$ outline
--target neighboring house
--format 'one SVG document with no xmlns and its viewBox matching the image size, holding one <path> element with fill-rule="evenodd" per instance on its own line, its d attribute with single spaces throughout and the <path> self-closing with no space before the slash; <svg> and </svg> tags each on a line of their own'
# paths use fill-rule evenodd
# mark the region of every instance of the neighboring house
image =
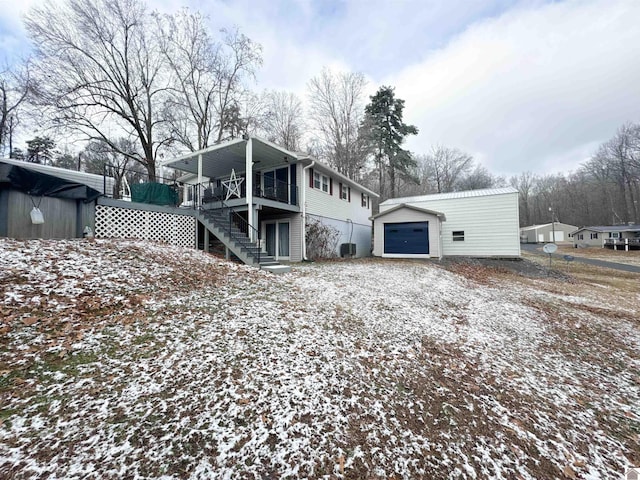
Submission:
<svg viewBox="0 0 640 480">
<path fill-rule="evenodd" d="M 423 258 L 450 256 L 499 257 L 520 257 L 518 198 L 518 192 L 515 188 L 507 187 L 391 199 L 380 204 L 380 213 L 372 217 L 374 224 L 374 255 L 385 257 Z"/>
<path fill-rule="evenodd" d="M 292 152 L 258 137 L 245 137 L 223 143 L 167 161 L 163 165 L 186 173 L 178 180 L 197 189 L 191 199 L 185 193 L 185 206 L 195 206 L 198 220 L 204 228 L 204 244 L 208 245 L 209 235 L 213 234 L 244 262 L 254 263 L 251 257 L 259 255 L 261 264 L 283 261 L 298 262 L 308 257 L 305 235 L 306 224 L 316 221 L 333 228 L 338 234 L 334 246 L 336 254 L 345 253 L 359 257 L 371 255 L 371 200 L 376 194 L 305 154 Z"/>
<path fill-rule="evenodd" d="M 520 228 L 520 239 L 521 243 L 547 243 L 545 242 L 560 243 L 565 242 L 570 243 L 572 240 L 572 233 L 579 227 L 572 225 L 557 222 L 545 224 L 529 226 Z"/>
<path fill-rule="evenodd" d="M 632 225 L 617 225 L 613 226 L 596 226 L 582 227 L 572 232 L 574 248 L 590 246 L 620 248 L 624 248 L 628 246 L 636 248 L 640 248 L 640 226 Z"/>
</svg>

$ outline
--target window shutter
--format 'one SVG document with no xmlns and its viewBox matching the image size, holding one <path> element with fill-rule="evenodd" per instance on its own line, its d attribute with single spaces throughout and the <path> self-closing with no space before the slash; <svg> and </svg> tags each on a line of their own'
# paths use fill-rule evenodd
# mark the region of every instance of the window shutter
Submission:
<svg viewBox="0 0 640 480">
<path fill-rule="evenodd" d="M 313 188 L 314 186 L 314 172 L 313 168 L 311 168 L 309 169 L 310 179 L 309 184 L 310 188 Z"/>
<path fill-rule="evenodd" d="M 329 179 L 329 191 L 330 195 L 333 195 L 333 182 L 331 176 Z"/>
<path fill-rule="evenodd" d="M 339 198 L 342 199 L 342 184 L 340 181 L 339 186 Z"/>
<path fill-rule="evenodd" d="M 351 202 L 351 189 L 352 188 L 348 187 L 348 201 Z"/>
</svg>

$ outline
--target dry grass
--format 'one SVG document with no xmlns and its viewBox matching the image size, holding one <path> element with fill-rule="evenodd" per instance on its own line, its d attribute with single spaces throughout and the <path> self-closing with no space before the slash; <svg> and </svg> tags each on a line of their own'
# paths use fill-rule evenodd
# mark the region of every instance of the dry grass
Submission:
<svg viewBox="0 0 640 480">
<path fill-rule="evenodd" d="M 624 249 L 618 250 L 614 250 L 610 248 L 591 247 L 587 248 L 574 248 L 571 246 L 563 245 L 558 247 L 558 253 L 563 255 L 568 254 L 577 257 L 582 257 L 619 263 L 640 266 L 640 250 L 633 250 L 625 251 Z"/>
</svg>

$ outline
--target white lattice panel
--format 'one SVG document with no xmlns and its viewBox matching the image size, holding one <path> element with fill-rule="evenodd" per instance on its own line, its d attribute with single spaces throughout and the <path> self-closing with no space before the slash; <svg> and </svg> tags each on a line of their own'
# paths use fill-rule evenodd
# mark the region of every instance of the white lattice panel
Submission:
<svg viewBox="0 0 640 480">
<path fill-rule="evenodd" d="M 138 210 L 101 205 L 96 205 L 95 234 L 97 238 L 131 238 L 158 241 L 180 246 L 192 248 L 196 246 L 196 219 L 190 216 Z"/>
</svg>

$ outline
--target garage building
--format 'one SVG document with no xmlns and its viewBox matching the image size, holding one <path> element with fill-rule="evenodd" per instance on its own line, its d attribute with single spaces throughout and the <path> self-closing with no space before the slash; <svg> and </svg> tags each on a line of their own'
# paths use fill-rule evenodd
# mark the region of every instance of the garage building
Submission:
<svg viewBox="0 0 640 480">
<path fill-rule="evenodd" d="M 514 258 L 520 256 L 519 213 L 518 208 L 518 191 L 510 186 L 505 188 L 487 189 L 390 199 L 380 204 L 380 213 L 372 217 L 374 224 L 374 256 L 402 258 L 440 258 L 444 256 L 464 256 Z"/>
</svg>

